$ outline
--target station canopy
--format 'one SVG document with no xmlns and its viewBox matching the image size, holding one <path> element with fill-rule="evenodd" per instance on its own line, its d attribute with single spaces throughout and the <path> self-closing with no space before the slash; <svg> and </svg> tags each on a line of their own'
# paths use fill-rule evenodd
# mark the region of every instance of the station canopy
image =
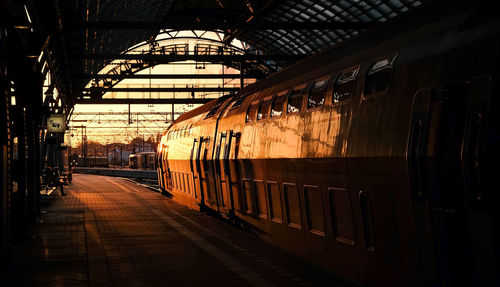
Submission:
<svg viewBox="0 0 500 287">
<path fill-rule="evenodd" d="M 262 78 L 298 60 L 344 41 L 382 23 L 427 5 L 432 0 L 324 0 L 320 1 L 304 0 L 269 0 L 265 1 L 247 0 L 99 0 L 61 1 L 53 0 L 53 5 L 43 5 L 44 1 L 29 1 L 28 10 L 35 11 L 39 19 L 50 18 L 47 22 L 57 19 L 57 25 L 53 24 L 44 48 L 51 59 L 51 71 L 58 77 L 57 87 L 68 99 L 67 103 L 70 107 L 75 104 L 74 100 L 105 66 L 119 58 L 153 65 L 191 60 L 222 63 L 237 68 L 242 67 L 255 78 Z M 236 39 L 247 44 L 243 54 L 226 53 L 224 49 L 218 54 L 204 55 L 191 52 L 180 53 L 167 50 L 161 53 L 126 56 L 126 51 L 143 42 L 154 42 L 160 33 L 169 33 L 170 37 L 175 37 L 177 31 L 211 31 L 220 34 L 220 45 L 224 47 Z"/>
</svg>

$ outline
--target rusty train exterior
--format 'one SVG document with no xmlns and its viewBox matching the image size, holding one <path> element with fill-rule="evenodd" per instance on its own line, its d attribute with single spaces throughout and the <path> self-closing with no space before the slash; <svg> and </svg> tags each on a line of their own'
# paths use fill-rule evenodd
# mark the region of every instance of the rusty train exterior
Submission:
<svg viewBox="0 0 500 287">
<path fill-rule="evenodd" d="M 357 283 L 371 285 L 445 286 L 458 284 L 477 285 L 498 284 L 498 193 L 494 177 L 499 153 L 498 98 L 499 89 L 500 23 L 497 19 L 477 19 L 472 9 L 458 9 L 444 16 L 441 11 L 390 23 L 289 67 L 243 90 L 238 95 L 222 97 L 179 117 L 164 135 L 159 146 L 159 184 L 178 201 L 188 206 L 212 211 L 241 224 L 265 240 Z M 425 26 L 414 19 L 424 18 Z"/>
</svg>

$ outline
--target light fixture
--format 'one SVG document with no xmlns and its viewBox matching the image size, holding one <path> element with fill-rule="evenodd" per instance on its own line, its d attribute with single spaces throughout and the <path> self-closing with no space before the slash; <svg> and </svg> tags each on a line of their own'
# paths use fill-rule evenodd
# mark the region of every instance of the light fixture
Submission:
<svg viewBox="0 0 500 287">
<path fill-rule="evenodd" d="M 44 54 L 44 53 L 43 49 L 40 53 L 40 56 L 39 54 L 37 61 L 38 59 L 39 64 L 40 63 Z M 45 67 L 45 64 L 44 65 Z"/>
<path fill-rule="evenodd" d="M 30 29 L 30 27 L 26 25 L 16 25 L 12 27 L 15 29 L 22 30 L 26 30 Z"/>
<path fill-rule="evenodd" d="M 27 8 L 25 4 L 24 6 L 25 12 L 28 20 L 30 24 L 32 24 L 31 17 L 30 16 Z"/>
</svg>

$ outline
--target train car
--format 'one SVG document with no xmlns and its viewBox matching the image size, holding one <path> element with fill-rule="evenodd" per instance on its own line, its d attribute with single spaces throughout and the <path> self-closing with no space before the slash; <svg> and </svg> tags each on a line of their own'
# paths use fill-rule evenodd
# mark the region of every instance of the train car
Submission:
<svg viewBox="0 0 500 287">
<path fill-rule="evenodd" d="M 149 170 L 156 170 L 156 153 L 154 152 L 141 152 L 136 154 L 137 162 L 137 167 L 138 169 Z"/>
<path fill-rule="evenodd" d="M 157 164 L 156 153 L 154 152 L 141 152 L 139 153 L 130 155 L 129 158 L 129 168 L 134 169 L 152 170 L 156 170 L 157 168 Z"/>
<path fill-rule="evenodd" d="M 135 154 L 131 154 L 130 156 L 129 154 L 129 168 L 132 169 L 137 169 L 137 158 Z"/>
<path fill-rule="evenodd" d="M 297 63 L 241 91 L 238 95 L 222 97 L 179 117 L 162 138 L 160 184 L 176 200 L 190 207 L 210 210 L 241 224 L 265 240 L 354 282 L 365 285 L 414 286 L 495 285 L 499 284 L 499 214 L 495 206 L 499 197 L 495 183 L 495 169 L 499 156 L 500 129 L 497 110 L 499 89 L 500 23 L 499 18 L 478 17 L 477 10 L 457 6 L 445 11 L 439 10 L 423 15 L 418 13 L 392 21 L 354 39 Z"/>
<path fill-rule="evenodd" d="M 108 159 L 107 157 L 100 157 L 90 156 L 85 158 L 81 157 L 77 160 L 78 166 L 83 167 L 87 166 L 88 167 L 107 167 L 109 166 Z"/>
</svg>

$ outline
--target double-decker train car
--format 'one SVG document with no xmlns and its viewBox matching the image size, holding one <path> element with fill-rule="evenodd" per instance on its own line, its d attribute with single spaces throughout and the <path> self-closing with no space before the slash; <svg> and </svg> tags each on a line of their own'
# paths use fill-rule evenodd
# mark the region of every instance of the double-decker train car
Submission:
<svg viewBox="0 0 500 287">
<path fill-rule="evenodd" d="M 157 164 L 156 153 L 154 152 L 141 152 L 139 153 L 130 155 L 129 158 L 129 168 L 134 169 L 153 170 L 157 169 Z"/>
<path fill-rule="evenodd" d="M 176 200 L 190 207 L 210 210 L 241 224 L 263 239 L 354 282 L 371 285 L 408 286 L 484 285 L 499 284 L 499 261 L 498 194 L 495 182 L 495 174 L 500 138 L 498 114 L 500 35 L 500 22 L 497 18 L 477 17 L 474 9 L 455 8 L 445 13 L 441 10 L 424 15 L 418 14 L 394 21 L 293 65 L 243 90 L 236 96 L 226 96 L 181 115 L 163 137 L 159 147 L 160 185 Z"/>
</svg>

